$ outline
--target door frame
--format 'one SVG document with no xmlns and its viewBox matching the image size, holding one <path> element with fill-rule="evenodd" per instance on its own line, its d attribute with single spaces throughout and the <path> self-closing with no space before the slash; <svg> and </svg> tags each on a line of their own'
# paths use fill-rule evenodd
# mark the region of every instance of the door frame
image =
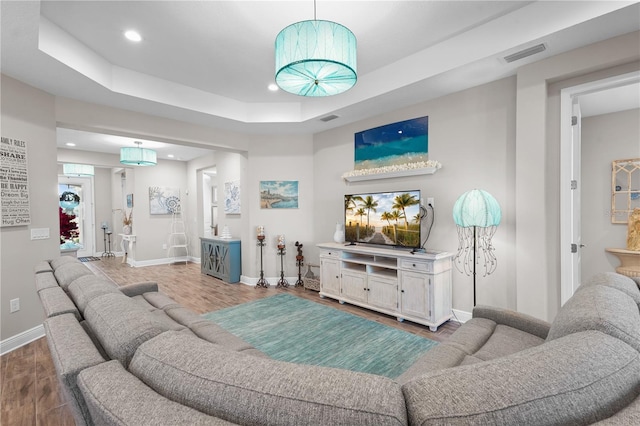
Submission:
<svg viewBox="0 0 640 426">
<path fill-rule="evenodd" d="M 572 153 L 571 149 L 572 135 L 571 117 L 573 113 L 573 103 L 579 100 L 580 96 L 592 93 L 640 82 L 640 71 L 623 74 L 570 87 L 561 90 L 560 99 L 561 104 L 560 115 L 561 144 L 560 149 L 560 246 L 561 268 L 561 306 L 573 295 L 574 290 L 580 283 L 574 281 L 574 277 L 571 270 L 572 266 L 571 239 L 571 228 L 573 224 L 573 219 L 571 213 L 571 185 Z"/>
<path fill-rule="evenodd" d="M 96 248 L 95 215 L 94 184 L 94 180 L 93 176 L 77 176 L 60 174 L 58 177 L 58 185 L 63 184 L 70 184 L 82 186 L 84 194 L 83 204 L 83 221 L 84 219 L 83 229 L 85 241 L 84 247 L 77 252 L 78 257 L 91 256 L 95 256 Z M 89 239 L 89 245 L 85 242 Z"/>
</svg>

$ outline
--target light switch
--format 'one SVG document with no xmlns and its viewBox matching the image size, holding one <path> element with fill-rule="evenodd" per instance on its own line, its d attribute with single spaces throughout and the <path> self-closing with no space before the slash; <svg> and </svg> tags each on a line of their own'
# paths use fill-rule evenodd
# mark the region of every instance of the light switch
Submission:
<svg viewBox="0 0 640 426">
<path fill-rule="evenodd" d="M 50 229 L 48 228 L 35 228 L 31 229 L 31 240 L 35 240 L 48 239 L 50 238 Z"/>
</svg>

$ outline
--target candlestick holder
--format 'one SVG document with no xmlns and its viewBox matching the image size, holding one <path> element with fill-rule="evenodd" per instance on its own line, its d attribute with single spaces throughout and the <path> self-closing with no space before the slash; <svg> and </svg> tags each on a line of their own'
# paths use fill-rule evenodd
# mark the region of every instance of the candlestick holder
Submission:
<svg viewBox="0 0 640 426">
<path fill-rule="evenodd" d="M 112 233 L 103 223 L 102 230 L 103 228 L 104 250 L 101 256 L 102 257 L 115 257 L 115 255 L 111 250 L 111 239 Z"/>
<path fill-rule="evenodd" d="M 268 288 L 270 285 L 264 277 L 263 260 L 263 249 L 265 245 L 265 235 L 258 235 L 257 240 L 258 238 L 257 246 L 260 247 L 260 278 L 256 284 L 256 288 L 260 287 L 264 288 Z"/>
<path fill-rule="evenodd" d="M 280 278 L 276 286 L 278 288 L 288 288 L 289 284 L 287 280 L 285 279 L 284 274 L 284 269 L 283 264 L 284 256 L 286 253 L 286 249 L 284 245 L 279 244 L 277 247 L 278 247 L 278 256 L 280 256 L 281 264 Z"/>
<path fill-rule="evenodd" d="M 304 286 L 304 281 L 302 280 L 301 267 L 303 266 L 303 262 L 304 258 L 302 251 L 303 244 L 300 243 L 296 241 L 295 246 L 297 247 L 296 264 L 298 268 L 298 278 L 294 285 L 294 287 L 299 287 Z"/>
</svg>

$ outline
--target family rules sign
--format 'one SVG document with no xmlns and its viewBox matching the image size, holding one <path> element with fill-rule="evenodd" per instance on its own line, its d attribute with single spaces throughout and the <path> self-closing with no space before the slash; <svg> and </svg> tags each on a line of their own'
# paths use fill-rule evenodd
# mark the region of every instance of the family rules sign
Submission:
<svg viewBox="0 0 640 426">
<path fill-rule="evenodd" d="M 0 191 L 1 209 L 0 226 L 21 226 L 30 224 L 30 205 L 28 179 L 27 156 L 27 143 L 21 140 L 4 137 L 0 137 Z"/>
</svg>

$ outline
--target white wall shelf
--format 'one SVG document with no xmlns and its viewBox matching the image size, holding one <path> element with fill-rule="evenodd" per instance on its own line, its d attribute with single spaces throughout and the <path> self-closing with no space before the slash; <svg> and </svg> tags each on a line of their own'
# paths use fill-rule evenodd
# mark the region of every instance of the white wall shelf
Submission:
<svg viewBox="0 0 640 426">
<path fill-rule="evenodd" d="M 412 169 L 397 171 L 382 173 L 376 173 L 360 175 L 347 176 L 343 176 L 343 179 L 348 182 L 353 182 L 375 180 L 385 179 L 392 178 L 434 174 L 438 169 L 435 167 L 427 167 L 429 168 Z"/>
</svg>

